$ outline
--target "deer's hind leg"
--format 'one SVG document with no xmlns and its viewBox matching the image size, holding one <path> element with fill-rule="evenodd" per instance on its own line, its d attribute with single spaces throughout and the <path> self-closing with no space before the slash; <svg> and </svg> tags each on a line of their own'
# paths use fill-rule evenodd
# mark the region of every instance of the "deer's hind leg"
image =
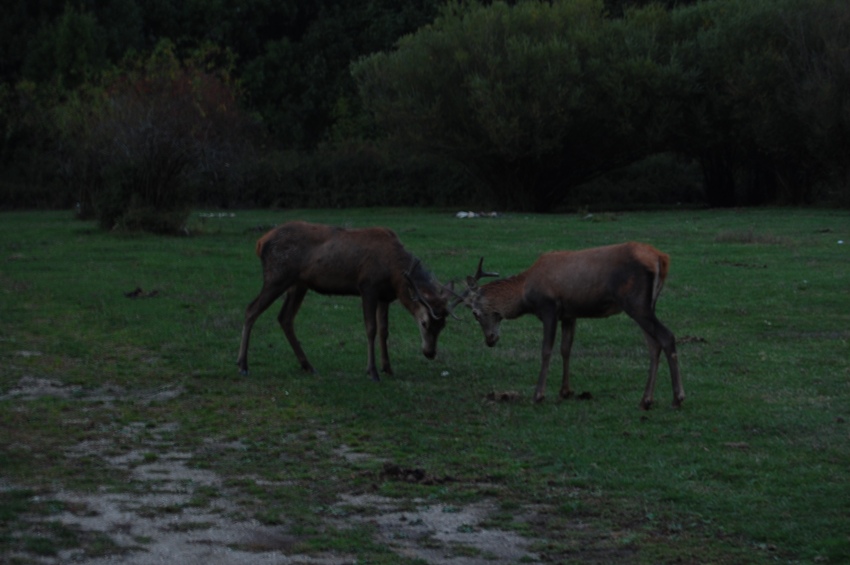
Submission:
<svg viewBox="0 0 850 565">
<path fill-rule="evenodd" d="M 247 307 L 241 336 L 241 340 L 237 363 L 241 374 L 248 375 L 248 350 L 252 328 L 259 316 L 276 300 L 285 292 L 286 286 L 273 284 L 265 282 L 259 294 Z"/>
<path fill-rule="evenodd" d="M 571 350 L 575 334 L 576 322 L 575 318 L 562 319 L 562 330 L 561 351 L 563 366 L 562 385 L 558 396 L 562 399 L 570 398 L 573 394 L 569 382 L 569 369 Z"/>
<path fill-rule="evenodd" d="M 650 354 L 650 361 L 649 378 L 640 405 L 645 410 L 649 409 L 652 404 L 657 373 L 661 351 L 663 350 L 667 359 L 671 374 L 673 393 L 673 407 L 679 407 L 685 399 L 685 395 L 679 370 L 675 339 L 674 334 L 653 315 L 646 319 L 637 319 L 638 323 L 643 330 Z"/>
<path fill-rule="evenodd" d="M 294 331 L 294 319 L 303 301 L 307 291 L 306 287 L 295 285 L 287 290 L 286 297 L 283 305 L 278 316 L 278 321 L 287 339 L 303 369 L 308 372 L 315 373 L 315 369 L 308 360 Z"/>
<path fill-rule="evenodd" d="M 662 349 L 661 345 L 657 339 L 647 331 L 644 331 L 644 335 L 648 348 L 650 361 L 649 374 L 644 393 L 639 406 L 645 410 L 650 409 L 653 402 L 654 392 L 660 356 Z"/>
</svg>

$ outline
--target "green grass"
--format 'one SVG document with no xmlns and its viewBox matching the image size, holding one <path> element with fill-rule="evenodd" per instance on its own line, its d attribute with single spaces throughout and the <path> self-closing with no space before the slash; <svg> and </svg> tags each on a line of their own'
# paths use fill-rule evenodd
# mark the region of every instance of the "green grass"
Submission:
<svg viewBox="0 0 850 565">
<path fill-rule="evenodd" d="M 49 514 L 46 501 L 54 490 L 131 489 L 126 476 L 95 456 L 68 458 L 67 447 L 108 438 L 114 455 L 140 449 L 146 463 L 160 456 L 139 438 L 154 436 L 193 456 L 191 466 L 213 470 L 225 479 L 223 491 L 262 523 L 283 525 L 302 538 L 303 551 L 349 551 L 370 562 L 398 562 L 365 524 L 346 531 L 327 525 L 341 493 L 364 492 L 457 505 L 492 499 L 500 509 L 493 522 L 537 539 L 535 550 L 553 562 L 847 562 L 850 555 L 850 213 L 825 210 L 684 211 L 611 215 L 606 222 L 583 221 L 580 216 L 512 214 L 493 219 L 457 220 L 449 210 L 238 211 L 231 217 L 192 217 L 194 236 L 179 238 L 104 233 L 63 213 L 0 213 L 0 397 L 26 377 L 52 379 L 77 388 L 68 397 L 0 398 L 0 544 L 43 555 L 75 543 L 97 554 L 99 544 L 57 530 L 36 536 L 31 516 Z M 627 317 L 579 321 L 572 364 L 574 390 L 591 392 L 593 399 L 556 402 L 559 379 L 557 358 L 543 405 L 530 403 L 539 363 L 540 322 L 529 317 L 503 323 L 500 345 L 487 349 L 479 328 L 464 310 L 441 335 L 437 360 L 422 357 L 415 324 L 397 303 L 391 310 L 391 354 L 396 375 L 375 384 L 365 376 L 365 338 L 358 300 L 309 294 L 295 324 L 301 341 L 319 375 L 303 374 L 276 323 L 276 307 L 264 313 L 253 330 L 250 376 L 239 377 L 235 364 L 244 309 L 262 285 L 253 243 L 268 227 L 295 218 L 351 226 L 386 225 L 445 282 L 471 274 L 483 254 L 486 268 L 508 276 L 524 269 L 542 252 L 639 239 L 672 255 L 671 275 L 659 302 L 658 317 L 676 333 L 687 400 L 681 410 L 672 410 L 669 371 L 662 361 L 653 411 L 637 410 L 648 367 L 643 337 Z M 383 472 L 385 462 L 425 472 L 434 481 L 406 482 Z M 374 458 L 349 461 L 335 453 L 343 445 Z M 517 401 L 493 402 L 488 392 L 518 391 Z M 131 299 L 124 294 L 137 288 L 156 296 Z M 143 422 L 139 436 L 121 432 Z M 199 493 L 205 500 L 219 495 L 213 490 Z M 534 507 L 535 520 L 519 519 Z"/>
</svg>

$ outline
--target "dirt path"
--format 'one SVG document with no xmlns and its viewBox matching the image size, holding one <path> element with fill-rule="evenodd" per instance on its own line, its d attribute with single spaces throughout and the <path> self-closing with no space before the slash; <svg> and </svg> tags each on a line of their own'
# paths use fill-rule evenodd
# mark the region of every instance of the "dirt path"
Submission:
<svg viewBox="0 0 850 565">
<path fill-rule="evenodd" d="M 122 428 L 117 434 L 141 443 L 143 448 L 119 455 L 110 455 L 112 444 L 107 440 L 67 446 L 67 458 L 96 457 L 115 469 L 127 472 L 132 493 L 104 489 L 93 494 L 62 490 L 38 495 L 42 498 L 63 502 L 63 512 L 38 519 L 45 523 L 58 522 L 80 534 L 80 538 L 109 540 L 105 556 L 91 557 L 81 549 L 68 549 L 49 557 L 25 553 L 4 556 L 24 563 L 106 565 L 150 565 L 166 563 L 213 565 L 317 564 L 338 565 L 357 562 L 357 555 L 299 553 L 299 541 L 282 526 L 267 526 L 251 518 L 248 511 L 235 504 L 220 476 L 210 471 L 189 467 L 194 454 L 179 451 L 166 440 L 176 431 L 176 424 L 152 428 L 142 421 Z M 482 527 L 496 509 L 488 502 L 455 507 L 418 500 L 400 501 L 378 495 L 340 495 L 338 517 L 328 519 L 328 524 L 339 529 L 367 523 L 373 527 L 376 541 L 401 556 L 426 562 L 454 565 L 495 565 L 539 560 L 529 549 L 530 541 L 512 532 Z M 25 378 L 2 397 L 25 401 L 47 395 L 78 399 L 82 391 L 53 380 Z M 108 405 L 119 391 L 104 389 L 86 394 Z M 178 388 L 151 392 L 150 397 L 161 402 L 182 393 Z M 369 457 L 342 446 L 335 453 L 343 458 Z M 198 499 L 200 491 L 221 493 L 218 497 Z M 0 488 L 12 488 L 0 481 Z"/>
</svg>

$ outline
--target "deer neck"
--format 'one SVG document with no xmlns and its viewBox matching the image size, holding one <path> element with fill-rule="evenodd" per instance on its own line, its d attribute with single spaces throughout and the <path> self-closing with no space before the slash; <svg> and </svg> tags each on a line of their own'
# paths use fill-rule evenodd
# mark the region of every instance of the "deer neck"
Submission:
<svg viewBox="0 0 850 565">
<path fill-rule="evenodd" d="M 525 273 L 511 277 L 491 282 L 482 287 L 483 294 L 487 301 L 488 308 L 498 312 L 505 319 L 513 319 L 523 315 L 529 312 L 524 300 Z"/>
<path fill-rule="evenodd" d="M 394 279 L 394 285 L 397 297 L 402 306 L 415 316 L 418 310 L 420 302 L 414 298 L 413 291 L 409 286 L 407 279 L 401 274 L 397 273 Z M 411 275 L 412 280 L 417 284 L 420 290 L 430 283 L 430 274 L 422 270 L 421 264 L 417 268 Z M 413 259 L 411 255 L 409 259 L 405 259 L 405 264 L 410 264 Z"/>
</svg>

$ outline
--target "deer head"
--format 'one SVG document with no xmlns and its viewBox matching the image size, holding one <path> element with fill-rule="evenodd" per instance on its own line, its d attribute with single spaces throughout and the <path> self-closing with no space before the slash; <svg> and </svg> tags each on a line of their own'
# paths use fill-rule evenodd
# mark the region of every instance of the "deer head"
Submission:
<svg viewBox="0 0 850 565">
<path fill-rule="evenodd" d="M 409 269 L 403 273 L 409 287 L 410 297 L 414 303 L 420 306 L 414 315 L 419 325 L 423 354 L 431 360 L 436 355 L 437 339 L 439 334 L 445 326 L 446 320 L 446 313 L 450 313 L 447 304 L 447 297 L 446 287 L 435 285 L 432 276 L 418 278 L 422 279 L 418 283 L 414 277 L 415 270 L 422 265 L 418 259 L 414 259 Z"/>
<path fill-rule="evenodd" d="M 483 271 L 483 257 L 480 257 L 475 276 L 468 276 L 466 280 L 466 291 L 455 304 L 462 302 L 470 308 L 476 320 L 481 326 L 485 336 L 485 340 L 488 346 L 494 346 L 499 338 L 499 330 L 502 316 L 486 297 L 483 288 L 479 286 L 478 281 L 484 277 L 499 277 L 498 273 Z"/>
</svg>

